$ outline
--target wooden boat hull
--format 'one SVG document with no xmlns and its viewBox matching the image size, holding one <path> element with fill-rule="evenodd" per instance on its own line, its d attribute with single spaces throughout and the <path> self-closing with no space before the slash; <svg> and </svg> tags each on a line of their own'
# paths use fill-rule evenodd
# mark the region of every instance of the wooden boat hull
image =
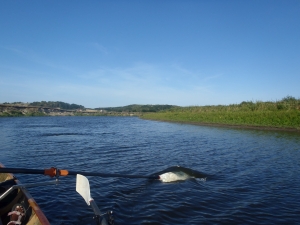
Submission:
<svg viewBox="0 0 300 225">
<path fill-rule="evenodd" d="M 0 225 L 9 223 L 10 219 L 8 214 L 12 209 L 15 204 L 21 204 L 25 206 L 26 212 L 26 216 L 24 222 L 21 224 L 32 225 L 48 225 L 50 224 L 48 220 L 38 205 L 27 190 L 24 188 L 20 188 L 13 191 L 7 196 L 2 200 L 0 202 Z M 9 188 L 13 185 L 19 185 L 22 183 L 15 177 L 9 173 L 0 173 L 0 196 Z M 0 167 L 5 167 L 1 164 L 0 162 Z"/>
</svg>

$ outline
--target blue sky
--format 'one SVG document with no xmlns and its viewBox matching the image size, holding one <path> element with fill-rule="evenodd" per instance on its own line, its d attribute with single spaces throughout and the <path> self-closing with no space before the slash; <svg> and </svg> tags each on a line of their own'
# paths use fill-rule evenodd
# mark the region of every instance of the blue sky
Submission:
<svg viewBox="0 0 300 225">
<path fill-rule="evenodd" d="M 180 1 L 176 0 L 114 1 L 0 1 L 0 103 L 6 102 L 61 101 L 83 105 L 92 108 L 100 107 L 123 106 L 131 104 L 170 104 L 183 106 L 200 105 L 234 104 L 244 101 L 277 101 L 289 95 L 300 99 L 300 0 L 255 0 L 251 1 L 231 0 L 226 1 L 218 0 Z"/>
</svg>

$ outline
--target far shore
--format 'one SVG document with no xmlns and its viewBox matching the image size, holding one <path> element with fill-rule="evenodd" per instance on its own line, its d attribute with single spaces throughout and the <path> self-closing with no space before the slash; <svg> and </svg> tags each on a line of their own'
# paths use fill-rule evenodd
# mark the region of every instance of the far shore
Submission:
<svg viewBox="0 0 300 225">
<path fill-rule="evenodd" d="M 46 102 L 22 103 L 18 102 L 10 104 L 11 103 L 0 104 L 0 117 L 46 116 L 137 116 L 142 119 L 158 121 L 181 123 L 182 124 L 190 124 L 202 126 L 225 127 L 230 128 L 260 130 L 279 131 L 300 132 L 300 100 L 288 95 L 281 100 L 274 102 L 249 101 L 238 104 L 207 106 L 195 106 L 181 107 L 173 105 L 130 105 L 122 107 L 98 108 L 93 109 L 85 108 L 80 105 L 72 104 L 61 102 Z"/>
</svg>

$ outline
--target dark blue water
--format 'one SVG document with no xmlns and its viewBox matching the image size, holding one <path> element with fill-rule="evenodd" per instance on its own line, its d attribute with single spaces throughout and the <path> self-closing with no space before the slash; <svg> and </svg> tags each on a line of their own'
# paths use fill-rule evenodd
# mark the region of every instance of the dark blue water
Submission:
<svg viewBox="0 0 300 225">
<path fill-rule="evenodd" d="M 184 181 L 168 183 L 138 179 L 89 177 L 91 193 L 101 211 L 114 210 L 116 224 L 300 224 L 300 133 L 273 132 L 196 126 L 143 120 L 133 117 L 34 117 L 32 118 L 0 118 L 0 161 L 7 167 L 17 167 L 42 169 L 54 166 L 63 169 L 78 171 L 92 171 L 96 172 L 151 175 L 177 165 L 207 174 L 206 182 L 200 178 L 191 178 Z M 28 189 L 45 213 L 51 224 L 92 224 L 92 211 L 75 189 L 75 176 L 60 177 L 60 185 Z M 21 182 L 26 183 L 51 180 L 41 175 L 17 175 Z"/>
</svg>

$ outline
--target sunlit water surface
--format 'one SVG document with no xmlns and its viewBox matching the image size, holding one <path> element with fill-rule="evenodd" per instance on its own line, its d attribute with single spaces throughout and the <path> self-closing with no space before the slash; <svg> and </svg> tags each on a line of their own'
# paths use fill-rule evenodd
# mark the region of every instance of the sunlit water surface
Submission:
<svg viewBox="0 0 300 225">
<path fill-rule="evenodd" d="M 76 171 L 89 171 L 105 173 L 138 174 L 143 175 L 164 174 L 166 180 L 158 180 L 115 178 L 89 177 L 92 195 L 101 211 L 114 210 L 115 224 L 300 224 L 300 133 L 273 132 L 196 126 L 143 120 L 133 117 L 34 117 L 32 118 L 0 118 L 0 161 L 7 167 L 14 167 L 42 169 L 52 167 Z M 51 224 L 93 224 L 93 212 L 83 199 L 75 190 L 75 176 L 60 177 L 60 185 L 47 186 L 28 189 L 48 218 Z M 50 178 L 40 175 L 26 175 L 16 174 L 22 183 L 27 183 L 50 180 Z M 168 182 L 172 179 L 173 174 L 179 177 L 178 181 Z"/>
</svg>

